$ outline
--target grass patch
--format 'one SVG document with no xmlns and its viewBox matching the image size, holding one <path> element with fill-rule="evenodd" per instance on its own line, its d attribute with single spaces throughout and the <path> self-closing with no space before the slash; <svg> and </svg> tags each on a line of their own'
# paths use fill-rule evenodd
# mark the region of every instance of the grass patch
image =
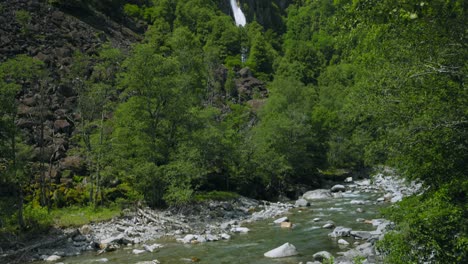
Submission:
<svg viewBox="0 0 468 264">
<path fill-rule="evenodd" d="M 121 210 L 118 206 L 106 207 L 102 207 L 96 208 L 93 206 L 81 207 L 75 206 L 71 207 L 56 209 L 51 212 L 51 213 L 54 224 L 59 227 L 75 227 L 84 225 L 93 222 L 98 222 L 102 221 L 109 220 L 115 217 L 120 216 Z"/>
<path fill-rule="evenodd" d="M 212 192 L 207 192 L 199 193 L 195 195 L 195 201 L 200 202 L 210 200 L 224 201 L 229 200 L 235 199 L 239 197 L 239 194 L 233 192 L 215 191 L 210 191 Z"/>
</svg>

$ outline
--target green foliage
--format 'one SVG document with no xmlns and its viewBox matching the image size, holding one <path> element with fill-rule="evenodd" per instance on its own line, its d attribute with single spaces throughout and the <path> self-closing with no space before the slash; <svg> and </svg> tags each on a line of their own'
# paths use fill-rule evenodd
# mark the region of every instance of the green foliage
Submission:
<svg viewBox="0 0 468 264">
<path fill-rule="evenodd" d="M 396 207 L 392 207 L 386 210 L 386 216 L 400 224 L 396 230 L 386 235 L 384 240 L 380 241 L 378 245 L 379 250 L 386 255 L 386 260 L 390 263 L 418 263 L 422 261 L 426 261 L 440 263 L 465 263 L 468 259 L 468 237 L 467 206 L 463 199 L 466 199 L 468 182 L 465 180 L 449 185 L 447 185 L 434 192 L 425 193 L 424 195 L 407 198 Z"/>
<path fill-rule="evenodd" d="M 21 25 L 21 30 L 23 34 L 27 33 L 27 26 L 30 22 L 31 20 L 31 16 L 29 12 L 25 10 L 19 10 L 15 12 L 15 17 L 17 22 Z"/>
<path fill-rule="evenodd" d="M 72 206 L 64 208 L 58 209 L 53 210 L 48 218 L 52 218 L 54 225 L 61 227 L 77 227 L 94 222 L 104 221 L 109 220 L 120 215 L 121 210 L 118 206 L 105 207 L 101 207 L 97 208 L 93 206 Z"/>
</svg>

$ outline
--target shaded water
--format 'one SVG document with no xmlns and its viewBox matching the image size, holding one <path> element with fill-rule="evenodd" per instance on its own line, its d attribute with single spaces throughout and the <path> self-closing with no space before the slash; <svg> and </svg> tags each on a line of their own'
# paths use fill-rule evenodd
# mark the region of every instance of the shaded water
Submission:
<svg viewBox="0 0 468 264">
<path fill-rule="evenodd" d="M 327 220 L 333 220 L 337 226 L 349 227 L 355 230 L 375 230 L 372 225 L 356 222 L 357 218 L 373 219 L 378 217 L 378 211 L 383 205 L 372 203 L 380 196 L 376 194 L 350 194 L 353 196 L 313 202 L 311 207 L 303 209 L 292 209 L 288 215 L 291 222 L 296 226 L 292 229 L 283 229 L 272 223 L 275 218 L 244 225 L 252 230 L 247 234 L 233 235 L 231 240 L 204 243 L 200 244 L 184 244 L 178 243 L 173 239 L 159 239 L 154 242 L 165 246 L 153 253 L 144 253 L 140 255 L 135 255 L 130 252 L 135 248 L 142 249 L 141 245 L 126 248 L 113 252 L 106 253 L 97 257 L 94 252 L 86 253 L 80 256 L 61 259 L 65 263 L 98 263 L 99 259 L 107 258 L 109 263 L 135 263 L 141 261 L 158 259 L 161 263 L 188 263 L 188 259 L 195 257 L 201 260 L 197 263 L 215 264 L 224 263 L 274 263 L 281 264 L 298 263 L 302 261 L 311 261 L 314 253 L 324 250 L 328 251 L 336 256 L 336 252 L 349 250 L 349 246 L 338 245 L 337 240 L 327 236 L 333 230 L 321 228 Z M 285 243 L 289 242 L 295 246 L 300 254 L 297 256 L 278 259 L 270 259 L 263 257 L 264 253 Z M 373 201 L 363 205 L 349 204 L 351 200 L 362 200 Z M 365 210 L 362 214 L 355 211 L 359 207 Z M 355 240 L 348 237 L 344 239 L 353 244 Z M 312 222 L 315 217 L 322 218 L 320 222 Z"/>
</svg>

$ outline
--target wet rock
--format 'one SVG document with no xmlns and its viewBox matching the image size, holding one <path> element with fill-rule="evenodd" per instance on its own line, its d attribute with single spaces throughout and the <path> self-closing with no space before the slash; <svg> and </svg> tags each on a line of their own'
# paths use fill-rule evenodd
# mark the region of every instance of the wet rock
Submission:
<svg viewBox="0 0 468 264">
<path fill-rule="evenodd" d="M 315 253 L 313 256 L 314 260 L 321 261 L 328 260 L 332 258 L 333 257 L 332 254 L 326 251 L 322 251 Z"/>
<path fill-rule="evenodd" d="M 356 211 L 356 212 L 361 213 L 365 212 L 365 210 L 361 208 L 357 208 Z"/>
<path fill-rule="evenodd" d="M 245 227 L 235 227 L 231 229 L 231 232 L 236 233 L 247 233 L 251 230 Z"/>
<path fill-rule="evenodd" d="M 324 199 L 328 199 L 333 197 L 330 191 L 325 189 L 319 189 L 315 190 L 309 191 L 303 194 L 303 199 L 310 200 Z"/>
<path fill-rule="evenodd" d="M 291 222 L 282 222 L 280 226 L 282 228 L 292 228 L 293 226 Z"/>
<path fill-rule="evenodd" d="M 163 247 L 164 246 L 160 244 L 146 245 L 147 244 L 143 245 L 143 247 L 146 251 L 150 252 L 154 252 L 155 250 Z"/>
<path fill-rule="evenodd" d="M 230 240 L 231 238 L 232 237 L 228 234 L 225 233 L 221 234 L 221 238 L 225 240 Z"/>
<path fill-rule="evenodd" d="M 306 200 L 302 198 L 298 199 L 295 203 L 295 206 L 298 207 L 305 207 L 310 206 L 310 203 Z"/>
<path fill-rule="evenodd" d="M 331 229 L 335 227 L 335 224 L 332 222 L 328 222 L 322 226 L 322 228 L 327 229 Z"/>
<path fill-rule="evenodd" d="M 47 256 L 49 257 L 45 258 L 45 261 L 47 261 L 51 262 L 56 261 L 62 258 L 60 257 L 62 256 L 54 255 L 50 255 L 52 256 Z"/>
<path fill-rule="evenodd" d="M 365 203 L 365 201 L 361 200 L 352 200 L 351 199 L 350 204 L 359 205 L 364 205 Z"/>
<path fill-rule="evenodd" d="M 344 192 L 346 189 L 344 185 L 337 184 L 339 185 L 334 185 L 331 189 L 330 188 L 331 192 Z"/>
<path fill-rule="evenodd" d="M 264 256 L 270 258 L 279 258 L 297 255 L 298 253 L 295 246 L 289 243 L 286 243 L 282 245 L 265 253 L 264 252 Z"/>
<path fill-rule="evenodd" d="M 341 237 L 346 237 L 350 235 L 350 233 L 352 230 L 351 228 L 341 227 L 343 226 L 339 226 L 335 228 L 332 233 L 330 233 L 327 235 L 334 238 Z"/>
<path fill-rule="evenodd" d="M 371 237 L 371 235 L 369 231 L 353 231 L 349 233 L 354 237 L 358 239 L 367 239 Z"/>
<path fill-rule="evenodd" d="M 106 258 L 102 258 L 100 259 L 95 260 L 95 262 L 103 263 L 108 262 L 110 261 Z"/>
<path fill-rule="evenodd" d="M 275 224 L 279 224 L 283 222 L 287 222 L 289 221 L 288 217 L 282 217 L 273 221 Z"/>
<path fill-rule="evenodd" d="M 348 243 L 347 241 L 343 239 L 339 239 L 338 242 L 338 244 L 343 245 L 349 245 L 349 241 Z"/>
<path fill-rule="evenodd" d="M 160 261 L 156 260 L 151 260 L 153 261 L 141 261 L 134 264 L 160 264 Z"/>
<path fill-rule="evenodd" d="M 133 254 L 138 255 L 146 252 L 146 250 L 134 249 L 132 252 Z"/>
<path fill-rule="evenodd" d="M 348 177 L 343 181 L 346 183 L 352 183 L 353 182 L 353 178 L 352 177 Z"/>
</svg>

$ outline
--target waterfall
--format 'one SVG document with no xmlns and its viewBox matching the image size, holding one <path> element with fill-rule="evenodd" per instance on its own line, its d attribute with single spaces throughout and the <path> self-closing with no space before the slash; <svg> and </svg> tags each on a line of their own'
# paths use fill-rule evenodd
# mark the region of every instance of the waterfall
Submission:
<svg viewBox="0 0 468 264">
<path fill-rule="evenodd" d="M 230 0 L 230 2 L 234 16 L 235 20 L 237 26 L 245 26 L 246 22 L 246 19 L 244 14 L 240 8 L 237 4 L 236 0 Z"/>
</svg>

